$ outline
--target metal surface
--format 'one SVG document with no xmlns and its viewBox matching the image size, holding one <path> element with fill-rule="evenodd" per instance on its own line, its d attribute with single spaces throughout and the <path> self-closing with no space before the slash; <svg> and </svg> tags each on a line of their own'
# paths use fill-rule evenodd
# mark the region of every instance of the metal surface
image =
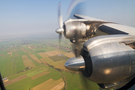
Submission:
<svg viewBox="0 0 135 90">
<path fill-rule="evenodd" d="M 123 80 L 111 83 L 99 84 L 98 85 L 103 88 L 109 88 L 118 89 L 123 86 L 127 84 L 129 82 L 135 77 L 132 76 L 128 78 Z M 122 88 L 122 90 L 123 90 L 123 89 Z M 125 88 L 125 90 L 126 90 L 126 89 Z"/>
<path fill-rule="evenodd" d="M 79 38 L 91 36 L 95 34 L 98 27 L 104 23 L 110 23 L 112 22 L 100 21 L 90 21 L 86 19 L 70 19 L 64 22 L 64 35 L 67 39 L 71 39 L 75 38 L 75 30 L 77 30 L 79 34 L 78 35 Z"/>
<path fill-rule="evenodd" d="M 85 64 L 84 60 L 82 56 L 78 57 L 77 58 L 75 57 L 70 59 L 65 63 L 65 67 L 70 70 L 78 71 L 85 68 Z"/>
<path fill-rule="evenodd" d="M 85 68 L 86 67 L 92 68 L 92 73 L 89 77 L 88 79 L 94 82 L 99 83 L 111 83 L 123 80 L 132 76 L 135 74 L 135 50 L 131 47 L 125 44 L 124 42 L 135 41 L 135 36 L 123 35 L 106 35 L 104 36 L 100 36 L 93 38 L 84 43 L 84 48 L 88 53 L 90 55 L 90 59 L 85 59 L 85 62 L 89 62 L 87 61 L 91 60 L 91 62 L 92 63 L 86 64 Z"/>
<path fill-rule="evenodd" d="M 68 69 L 78 71 L 82 71 L 83 75 L 89 79 L 90 80 L 99 84 L 100 87 L 100 84 L 102 88 L 111 88 L 113 87 L 118 88 L 124 85 L 128 82 L 134 77 L 135 73 L 135 36 L 128 36 L 131 35 L 135 35 L 134 30 L 135 28 L 128 27 L 124 25 L 120 25 L 102 20 L 81 15 L 74 14 L 76 15 L 73 16 L 79 19 L 70 19 L 64 22 L 64 25 L 63 22 L 60 7 L 60 3 L 58 9 L 59 27 L 61 27 L 55 31 L 61 35 L 64 34 L 65 38 L 70 39 L 72 42 L 74 39 L 74 49 L 77 53 L 79 50 L 83 53 L 81 53 L 82 57 L 72 58 L 68 60 L 65 64 L 65 67 Z M 110 34 L 114 33 L 117 34 L 121 33 L 128 34 L 130 35 L 112 35 L 100 36 L 92 38 L 91 37 L 97 33 L 98 32 L 96 32 L 98 28 L 104 26 L 102 25 L 107 26 L 107 29 L 104 28 L 105 32 L 111 32 Z M 79 39 L 85 40 L 89 40 L 83 44 L 83 49 L 78 49 L 80 41 Z M 76 56 L 80 56 L 80 54 L 76 53 Z M 109 23 L 110 24 L 105 24 L 105 23 Z"/>
<path fill-rule="evenodd" d="M 64 32 L 63 28 L 59 28 L 55 30 L 56 33 L 61 34 L 62 34 L 63 30 Z"/>
<path fill-rule="evenodd" d="M 106 23 L 108 24 L 104 23 L 106 24 L 102 24 L 106 27 L 108 28 L 103 28 L 105 30 L 106 29 L 107 31 L 105 32 L 109 32 L 111 34 L 122 34 L 123 33 L 131 35 L 135 35 L 135 27 L 134 27 L 123 25 L 116 23 Z M 85 19 L 88 21 L 101 21 L 105 22 L 107 21 L 103 20 L 91 17 L 82 15 L 79 15 L 75 14 L 75 17 Z M 102 27 L 102 26 L 101 25 L 101 27 Z"/>
<path fill-rule="evenodd" d="M 85 36 L 87 27 L 85 24 L 81 22 L 83 20 L 79 21 L 79 20 L 76 20 L 76 19 L 74 20 L 73 19 L 70 19 L 68 20 L 64 23 L 64 36 L 65 36 L 65 38 L 67 38 L 67 39 L 72 39 L 75 38 L 75 31 L 77 31 L 78 32 L 78 36 L 80 38 L 82 37 Z M 76 20 L 76 21 L 75 21 Z"/>
<path fill-rule="evenodd" d="M 127 42 L 131 41 L 129 42 L 135 41 L 135 36 L 126 35 L 122 34 L 118 34 L 116 35 L 106 35 L 95 37 L 90 39 L 86 42 L 84 44 L 85 47 L 89 50 L 96 46 L 98 46 L 104 43 L 118 42 Z"/>
</svg>

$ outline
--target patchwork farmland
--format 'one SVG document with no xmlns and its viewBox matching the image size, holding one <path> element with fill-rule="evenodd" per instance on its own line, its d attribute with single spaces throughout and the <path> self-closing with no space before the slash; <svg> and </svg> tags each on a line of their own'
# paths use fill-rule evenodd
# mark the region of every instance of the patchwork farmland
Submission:
<svg viewBox="0 0 135 90">
<path fill-rule="evenodd" d="M 23 55 L 22 57 L 24 65 L 25 65 L 25 69 L 27 67 L 35 67 L 35 66 L 31 60 L 26 56 L 28 55 Z"/>
<path fill-rule="evenodd" d="M 35 55 L 31 54 L 30 57 L 35 61 L 39 63 L 41 63 L 41 62 Z"/>
<path fill-rule="evenodd" d="M 76 72 L 70 71 L 64 67 L 65 62 L 69 59 L 75 56 L 74 55 L 69 49 L 70 47 L 70 42 L 65 40 L 66 41 L 62 41 L 62 48 L 60 49 L 58 49 L 58 40 L 56 39 L 31 39 L 27 39 L 25 40 L 11 40 L 7 42 L 5 41 L 1 41 L 0 44 L 0 70 L 2 77 L 3 78 L 7 78 L 8 80 L 4 82 L 5 88 L 8 90 L 87 90 L 86 86 L 80 82 L 82 82 L 82 79 L 81 81 L 80 76 L 83 76 L 78 72 Z M 99 89 L 98 85 L 94 83 L 87 80 L 88 84 L 90 84 L 90 89 L 99 90 Z"/>
</svg>

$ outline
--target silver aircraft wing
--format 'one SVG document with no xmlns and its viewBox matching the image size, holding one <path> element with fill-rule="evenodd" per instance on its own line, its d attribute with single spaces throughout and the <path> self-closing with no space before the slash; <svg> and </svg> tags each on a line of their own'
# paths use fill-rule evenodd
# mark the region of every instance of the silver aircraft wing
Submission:
<svg viewBox="0 0 135 90">
<path fill-rule="evenodd" d="M 79 19 L 85 19 L 91 21 L 105 21 L 107 20 L 103 20 L 91 17 L 82 15 L 75 14 L 74 16 Z"/>
<path fill-rule="evenodd" d="M 135 35 L 135 27 L 128 26 L 115 23 L 105 23 L 100 26 L 99 27 L 100 30 L 108 34 L 122 34 Z M 92 21 L 105 21 L 107 20 L 103 20 L 95 18 L 82 15 L 75 14 L 74 16 L 77 18 L 82 19 L 88 20 L 85 22 L 89 21 L 87 22 Z"/>
</svg>

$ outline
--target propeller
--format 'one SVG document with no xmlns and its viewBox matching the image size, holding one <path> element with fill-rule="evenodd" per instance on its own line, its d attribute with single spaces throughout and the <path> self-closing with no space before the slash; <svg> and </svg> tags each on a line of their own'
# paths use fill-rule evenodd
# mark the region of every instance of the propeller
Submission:
<svg viewBox="0 0 135 90">
<path fill-rule="evenodd" d="M 59 47 L 60 49 L 60 44 L 62 36 L 62 35 L 64 32 L 65 31 L 63 27 L 63 20 L 61 12 L 61 1 L 58 6 L 58 19 L 59 27 L 60 28 L 56 29 L 56 31 L 59 35 Z M 79 40 L 80 37 L 79 36 L 80 32 L 77 30 L 75 30 L 74 39 L 72 39 L 76 42 L 74 42 L 72 48 L 73 46 L 73 50 L 74 52 L 76 57 L 78 57 L 80 54 L 81 49 L 80 51 L 81 48 Z M 80 3 L 84 1 L 85 0 L 72 0 L 71 4 L 70 5 L 68 10 L 68 14 L 71 13 L 72 10 L 74 10 L 72 11 L 76 13 L 82 11 L 80 10 L 76 10 L 76 11 L 73 9 L 77 7 L 76 6 L 80 4 Z M 70 22 L 72 22 L 71 20 Z"/>
<path fill-rule="evenodd" d="M 81 31 L 80 31 L 76 29 L 74 32 L 74 37 L 73 41 L 72 39 L 73 43 L 72 47 L 76 57 L 79 57 L 82 51 L 81 52 L 82 46 L 81 44 L 83 43 L 79 40 L 80 38 Z M 80 5 L 79 4 L 85 1 L 86 0 L 72 0 L 72 1 L 68 9 L 67 15 L 71 17 L 72 17 L 72 13 L 73 15 L 77 13 L 82 13 L 83 12 L 81 8 L 82 8 L 82 5 Z M 80 70 L 81 75 L 80 76 L 81 83 L 84 88 L 85 86 L 85 89 L 89 90 L 89 88 L 88 83 L 89 85 L 88 81 L 83 75 L 84 70 L 82 70 L 84 69 Z M 78 8 L 77 5 L 79 5 Z M 79 28 L 78 26 L 77 28 Z M 76 9 L 78 10 L 75 10 Z"/>
<path fill-rule="evenodd" d="M 75 42 L 73 44 L 73 49 L 76 57 L 79 57 L 80 56 L 81 48 L 81 43 L 79 41 L 79 36 L 80 32 L 76 30 L 75 31 Z"/>
<path fill-rule="evenodd" d="M 73 41 L 73 46 L 72 44 L 73 50 L 74 52 L 76 57 L 79 57 L 80 55 L 82 45 L 81 44 L 80 40 L 81 36 L 80 38 L 81 34 L 81 31 L 77 29 L 80 29 L 81 25 L 80 24 L 76 24 L 76 23 L 72 21 L 72 19 L 67 22 L 69 22 L 72 24 L 68 24 L 64 23 L 64 26 L 70 27 L 74 26 L 75 30 L 71 30 L 68 32 L 72 32 L 72 35 L 74 32 L 74 35 L 72 39 L 69 40 Z M 60 34 L 59 35 L 59 45 L 60 45 L 62 34 L 66 32 L 66 30 L 63 30 L 66 28 L 63 28 L 63 19 L 61 13 L 61 1 L 58 6 L 58 19 L 59 27 L 60 28 L 56 29 L 56 33 Z M 77 12 L 83 12 L 80 10 L 75 11 L 76 6 L 80 4 L 80 3 L 84 1 L 85 0 L 72 0 L 72 1 L 69 7 L 67 15 L 68 15 L 72 16 L 69 14 L 72 14 L 72 10 L 74 14 Z M 88 83 L 85 77 L 81 75 L 80 74 L 80 78 L 82 81 L 81 82 L 85 85 L 86 90 L 88 87 Z M 80 71 L 83 75 L 83 71 L 84 70 Z M 65 33 L 64 36 L 66 35 Z"/>
<path fill-rule="evenodd" d="M 73 18 L 74 14 L 80 14 L 81 12 L 81 15 L 84 10 L 82 10 L 82 4 L 81 6 L 82 2 L 86 1 L 84 0 L 72 0 L 68 8 L 67 13 L 66 12 L 67 17 Z"/>
<path fill-rule="evenodd" d="M 64 31 L 63 26 L 63 19 L 61 13 L 61 1 L 58 6 L 58 19 L 59 27 L 60 28 L 56 29 L 56 33 L 60 34 L 59 35 L 59 46 L 60 46 L 61 39 L 63 31 Z M 60 48 L 61 47 L 59 47 L 59 48 Z"/>
<path fill-rule="evenodd" d="M 81 6 L 82 2 L 86 1 L 84 0 L 72 0 L 70 4 L 67 12 L 67 16 L 72 18 L 75 14 L 81 13 L 84 11 L 80 8 L 82 8 L 82 4 Z M 74 41 L 72 47 L 76 57 L 79 57 L 80 55 L 81 49 L 82 45 L 81 47 L 81 42 L 79 40 L 80 37 L 79 37 L 81 33 L 81 32 L 76 29 L 74 33 L 74 39 L 71 41 Z"/>
</svg>

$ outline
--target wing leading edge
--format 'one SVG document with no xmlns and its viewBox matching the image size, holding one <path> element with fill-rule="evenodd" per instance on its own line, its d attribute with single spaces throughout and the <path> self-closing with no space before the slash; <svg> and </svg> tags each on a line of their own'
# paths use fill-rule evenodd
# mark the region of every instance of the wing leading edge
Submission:
<svg viewBox="0 0 135 90">
<path fill-rule="evenodd" d="M 122 34 L 135 35 L 135 27 L 128 26 L 114 23 L 104 23 L 103 24 L 99 26 L 99 29 L 104 32 L 108 34 Z M 97 21 L 105 21 L 106 22 L 106 20 L 103 20 L 95 18 L 82 15 L 75 14 L 74 16 L 77 18 L 82 19 L 88 20 L 85 22 L 89 22 L 92 21 L 90 22 Z"/>
</svg>

